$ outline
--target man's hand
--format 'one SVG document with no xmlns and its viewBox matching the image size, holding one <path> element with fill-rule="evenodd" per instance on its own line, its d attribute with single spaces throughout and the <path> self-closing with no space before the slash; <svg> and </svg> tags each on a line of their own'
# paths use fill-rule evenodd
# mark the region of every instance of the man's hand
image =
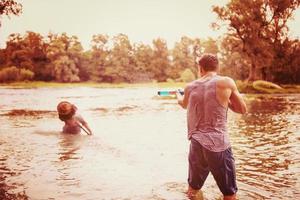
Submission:
<svg viewBox="0 0 300 200">
<path fill-rule="evenodd" d="M 179 91 L 178 89 L 176 92 L 176 94 L 177 100 L 179 105 L 182 106 L 183 104 L 183 96 Z"/>
<path fill-rule="evenodd" d="M 184 95 L 181 94 L 179 90 L 176 91 L 176 95 L 178 103 L 182 108 L 186 109 L 188 104 L 189 92 L 188 94 L 187 86 L 184 90 Z"/>
</svg>

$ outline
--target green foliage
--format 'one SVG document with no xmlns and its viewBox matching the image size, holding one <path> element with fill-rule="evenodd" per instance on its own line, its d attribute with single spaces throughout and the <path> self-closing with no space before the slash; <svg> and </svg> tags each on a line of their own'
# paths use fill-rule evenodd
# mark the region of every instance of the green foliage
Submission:
<svg viewBox="0 0 300 200">
<path fill-rule="evenodd" d="M 8 68 L 3 68 L 0 72 L 0 81 L 3 82 L 7 82 L 16 81 L 17 79 L 18 73 L 19 75 L 19 70 L 15 67 L 6 67 Z"/>
<path fill-rule="evenodd" d="M 231 77 L 235 79 L 239 79 L 244 80 L 248 78 L 249 74 L 249 70 L 251 66 L 249 59 L 245 58 L 242 54 L 241 44 L 236 40 L 229 36 L 225 37 L 224 37 L 221 43 L 220 52 L 221 56 L 220 61 L 220 70 L 223 75 L 226 75 Z"/>
<path fill-rule="evenodd" d="M 110 54 L 111 56 L 111 60 L 110 58 L 109 63 L 105 69 L 104 74 L 105 76 L 109 76 L 111 78 L 112 82 L 133 82 L 134 78 L 133 67 L 134 64 L 133 47 L 130 42 L 128 36 L 127 36 L 123 34 L 120 34 L 114 37 L 113 38 L 113 47 Z"/>
<path fill-rule="evenodd" d="M 80 80 L 78 76 L 79 71 L 75 64 L 73 60 L 72 60 L 67 56 L 59 56 L 58 58 L 53 61 L 53 69 L 52 74 L 58 82 L 77 82 Z"/>
<path fill-rule="evenodd" d="M 193 73 L 191 69 L 188 68 L 186 69 L 182 72 L 180 76 L 180 80 L 184 82 L 190 82 L 196 79 L 196 77 L 194 73 Z"/>
<path fill-rule="evenodd" d="M 205 53 L 217 54 L 219 51 L 218 44 L 217 46 L 217 41 L 211 38 L 206 39 L 208 40 L 202 40 L 201 42 L 202 52 Z"/>
<path fill-rule="evenodd" d="M 16 66 L 12 69 L 5 69 L 2 73 L 2 82 L 8 82 L 22 80 L 47 81 L 64 82 L 76 82 L 89 81 L 111 83 L 134 83 L 176 81 L 183 81 L 188 82 L 194 80 L 197 73 L 197 59 L 204 53 L 217 53 L 220 60 L 221 72 L 236 79 L 245 79 L 249 76 L 253 63 L 245 53 L 243 49 L 243 44 L 240 39 L 229 34 L 222 38 L 222 41 L 216 41 L 210 38 L 206 39 L 183 37 L 175 45 L 173 49 L 168 49 L 166 41 L 160 38 L 153 40 L 152 46 L 140 43 L 136 44 L 132 43 L 126 35 L 122 34 L 112 37 L 100 34 L 93 36 L 90 50 L 84 51 L 76 36 L 69 36 L 65 33 L 61 34 L 49 34 L 46 38 L 35 32 L 27 32 L 25 35 L 15 34 L 10 35 L 7 42 L 6 48 L 0 50 L 0 66 Z M 266 78 L 264 80 L 287 83 L 300 83 L 300 42 L 297 40 L 292 40 L 286 39 L 276 51 L 270 65 L 266 61 L 264 67 L 257 67 L 255 70 Z M 28 76 L 22 77 L 17 70 Z M 6 75 L 14 73 L 16 75 Z M 0 67 L 0 70 L 5 68 Z"/>
<path fill-rule="evenodd" d="M 19 15 L 22 11 L 22 4 L 19 3 L 14 0 L 1 0 L 0 3 L 0 18 L 2 14 L 3 15 L 7 15 L 5 16 L 15 15 Z M 1 20 L 0 22 L 0 28 L 1 26 Z"/>
<path fill-rule="evenodd" d="M 1 70 L 0 71 L 0 82 L 8 82 L 19 81 L 32 80 L 33 76 L 34 78 L 34 73 L 31 71 L 23 68 L 19 69 L 17 67 L 13 66 L 11 67 L 6 67 Z"/>
<path fill-rule="evenodd" d="M 126 82 L 130 83 L 155 81 L 162 82 L 167 80 L 168 78 L 176 80 L 180 79 L 181 72 L 188 68 L 195 74 L 197 73 L 197 67 L 196 60 L 200 53 L 216 51 L 216 42 L 210 39 L 208 40 L 193 39 L 184 37 L 178 42 L 173 50 L 169 50 L 167 46 L 166 41 L 160 38 L 153 40 L 152 45 L 138 44 L 132 44 L 126 35 L 120 34 L 111 38 L 109 36 L 100 34 L 94 35 L 91 42 L 91 49 L 84 52 L 76 36 L 69 36 L 65 33 L 61 34 L 50 34 L 44 39 L 40 34 L 32 32 L 27 32 L 24 36 L 17 34 L 12 34 L 8 39 L 6 49 L 1 49 L 0 53 L 1 55 L 0 64 L 4 66 L 15 66 L 19 68 L 29 69 L 35 73 L 34 80 L 65 82 L 89 81 L 115 83 Z"/>
<path fill-rule="evenodd" d="M 58 82 L 76 82 L 80 81 L 79 74 L 79 67 L 83 50 L 81 45 L 76 36 L 70 36 L 72 37 L 66 36 L 68 35 L 64 33 L 60 35 L 56 35 L 50 34 L 49 37 L 50 41 L 47 47 L 46 51 L 46 55 L 50 62 L 47 64 L 46 68 L 50 69 L 49 71 L 51 76 Z"/>
<path fill-rule="evenodd" d="M 255 80 L 257 79 L 272 80 L 276 77 L 273 76 L 273 67 L 275 63 L 283 62 L 287 59 L 282 56 L 292 46 L 285 46 L 284 44 L 287 39 L 288 41 L 288 30 L 287 23 L 289 19 L 291 19 L 293 13 L 300 5 L 300 0 L 282 0 L 278 1 L 256 0 L 251 1 L 237 0 L 231 0 L 226 6 L 220 7 L 216 6 L 213 10 L 218 14 L 219 19 L 229 24 L 227 37 L 229 37 L 235 44 L 233 49 L 231 45 L 229 51 L 238 52 L 241 56 L 249 64 L 249 68 L 248 80 Z M 280 67 L 280 68 L 285 66 L 276 66 L 276 68 Z"/>
<path fill-rule="evenodd" d="M 272 65 L 268 73 L 268 74 L 272 74 L 272 79 L 273 77 L 274 82 L 283 83 L 300 83 L 300 41 L 298 40 L 292 40 L 286 39 L 282 45 L 282 48 L 278 49 L 276 53 L 276 58 L 272 64 Z"/>
<path fill-rule="evenodd" d="M 171 68 L 170 60 L 169 58 L 170 56 L 166 41 L 160 38 L 159 38 L 152 41 L 153 45 L 153 58 L 149 66 L 150 70 L 153 72 L 154 76 L 155 79 L 159 81 L 159 82 L 164 81 L 168 78 L 167 72 L 169 68 Z"/>
<path fill-rule="evenodd" d="M 108 46 L 109 38 L 107 35 L 103 35 L 99 34 L 98 35 L 94 35 L 92 39 L 92 49 L 89 53 L 85 53 L 85 58 L 87 58 L 83 70 L 80 71 L 83 72 L 87 72 L 88 75 L 89 73 L 89 79 L 93 81 L 100 82 L 107 82 L 112 77 L 107 76 L 104 74 L 107 66 L 109 65 L 109 56 L 110 50 Z"/>
<path fill-rule="evenodd" d="M 15 66 L 19 68 L 29 69 L 35 73 L 35 80 L 47 80 L 48 76 L 47 69 L 44 68 L 49 61 L 46 56 L 46 49 L 48 44 L 46 43 L 41 35 L 33 32 L 27 32 L 23 37 L 19 34 L 12 34 L 10 35 L 6 44 L 6 49 L 2 50 L 3 60 L 2 65 L 7 66 Z"/>
<path fill-rule="evenodd" d="M 19 81 L 32 80 L 34 76 L 34 73 L 31 71 L 27 69 L 20 69 L 19 74 L 18 82 Z"/>
<path fill-rule="evenodd" d="M 151 65 L 154 58 L 154 52 L 150 45 L 138 44 L 134 46 L 134 64 L 135 62 L 134 69 L 133 69 L 135 73 L 134 82 L 150 82 L 156 79 L 156 75 L 152 69 L 151 71 Z"/>
<path fill-rule="evenodd" d="M 179 74 L 187 68 L 192 68 L 197 69 L 196 58 L 195 52 L 194 51 L 196 47 L 196 45 L 193 39 L 186 37 L 182 37 L 180 41 L 180 42 L 175 43 L 175 46 L 172 53 L 173 59 L 173 67 L 168 71 L 168 75 L 174 79 L 178 78 L 182 74 Z"/>
</svg>

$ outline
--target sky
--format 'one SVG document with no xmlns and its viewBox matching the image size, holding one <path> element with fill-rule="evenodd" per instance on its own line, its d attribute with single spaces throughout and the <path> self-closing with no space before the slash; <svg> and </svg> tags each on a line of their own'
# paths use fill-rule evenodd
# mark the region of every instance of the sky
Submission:
<svg viewBox="0 0 300 200">
<path fill-rule="evenodd" d="M 90 43 L 93 35 L 98 34 L 106 34 L 110 36 L 114 36 L 120 33 L 127 34 L 131 42 L 150 44 L 152 40 L 159 37 L 165 39 L 170 47 L 183 36 L 188 36 L 194 38 L 206 38 L 210 37 L 215 38 L 222 35 L 225 31 L 216 31 L 211 28 L 211 23 L 217 21 L 217 15 L 212 12 L 212 5 L 224 5 L 229 0 L 125 0 L 16 0 L 23 5 L 23 12 L 20 16 L 2 17 L 2 25 L 0 28 L 0 47 L 5 47 L 5 42 L 9 34 L 14 33 L 19 33 L 23 34 L 27 31 L 33 31 L 41 34 L 45 37 L 49 32 L 56 33 L 61 33 L 65 32 L 69 35 L 76 35 L 79 39 L 85 49 L 90 48 Z M 296 38 L 300 38 L 300 8 L 295 12 L 295 20 L 290 22 L 290 35 Z"/>
</svg>

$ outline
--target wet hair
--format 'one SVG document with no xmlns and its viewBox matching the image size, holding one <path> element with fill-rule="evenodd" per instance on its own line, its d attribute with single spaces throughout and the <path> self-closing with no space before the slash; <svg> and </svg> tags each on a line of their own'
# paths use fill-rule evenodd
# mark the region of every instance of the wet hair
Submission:
<svg viewBox="0 0 300 200">
<path fill-rule="evenodd" d="M 60 120 L 62 121 L 66 121 L 72 118 L 76 112 L 77 108 L 76 106 L 72 105 L 72 109 L 70 113 L 64 115 L 62 114 L 58 114 Z"/>
<path fill-rule="evenodd" d="M 198 65 L 199 63 L 199 67 L 203 69 L 205 71 L 216 71 L 218 68 L 218 64 L 219 64 L 217 56 L 213 54 L 203 54 L 199 60 Z"/>
</svg>

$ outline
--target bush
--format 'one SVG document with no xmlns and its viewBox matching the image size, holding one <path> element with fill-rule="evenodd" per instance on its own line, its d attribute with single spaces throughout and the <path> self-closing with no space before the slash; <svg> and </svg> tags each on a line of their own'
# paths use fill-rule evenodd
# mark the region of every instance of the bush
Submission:
<svg viewBox="0 0 300 200">
<path fill-rule="evenodd" d="M 9 67 L 7 68 L 3 68 L 0 72 L 0 82 L 10 82 L 15 81 L 18 76 L 19 70 L 15 67 Z"/>
<path fill-rule="evenodd" d="M 0 70 L 0 82 L 8 82 L 19 81 L 32 80 L 33 76 L 34 78 L 34 73 L 32 71 L 25 69 L 18 69 L 17 67 L 13 66 L 11 67 L 7 67 Z"/>
<path fill-rule="evenodd" d="M 196 79 L 196 77 L 194 73 L 193 73 L 191 69 L 188 68 L 186 69 L 182 72 L 180 76 L 180 80 L 184 82 L 190 82 Z"/>
</svg>

